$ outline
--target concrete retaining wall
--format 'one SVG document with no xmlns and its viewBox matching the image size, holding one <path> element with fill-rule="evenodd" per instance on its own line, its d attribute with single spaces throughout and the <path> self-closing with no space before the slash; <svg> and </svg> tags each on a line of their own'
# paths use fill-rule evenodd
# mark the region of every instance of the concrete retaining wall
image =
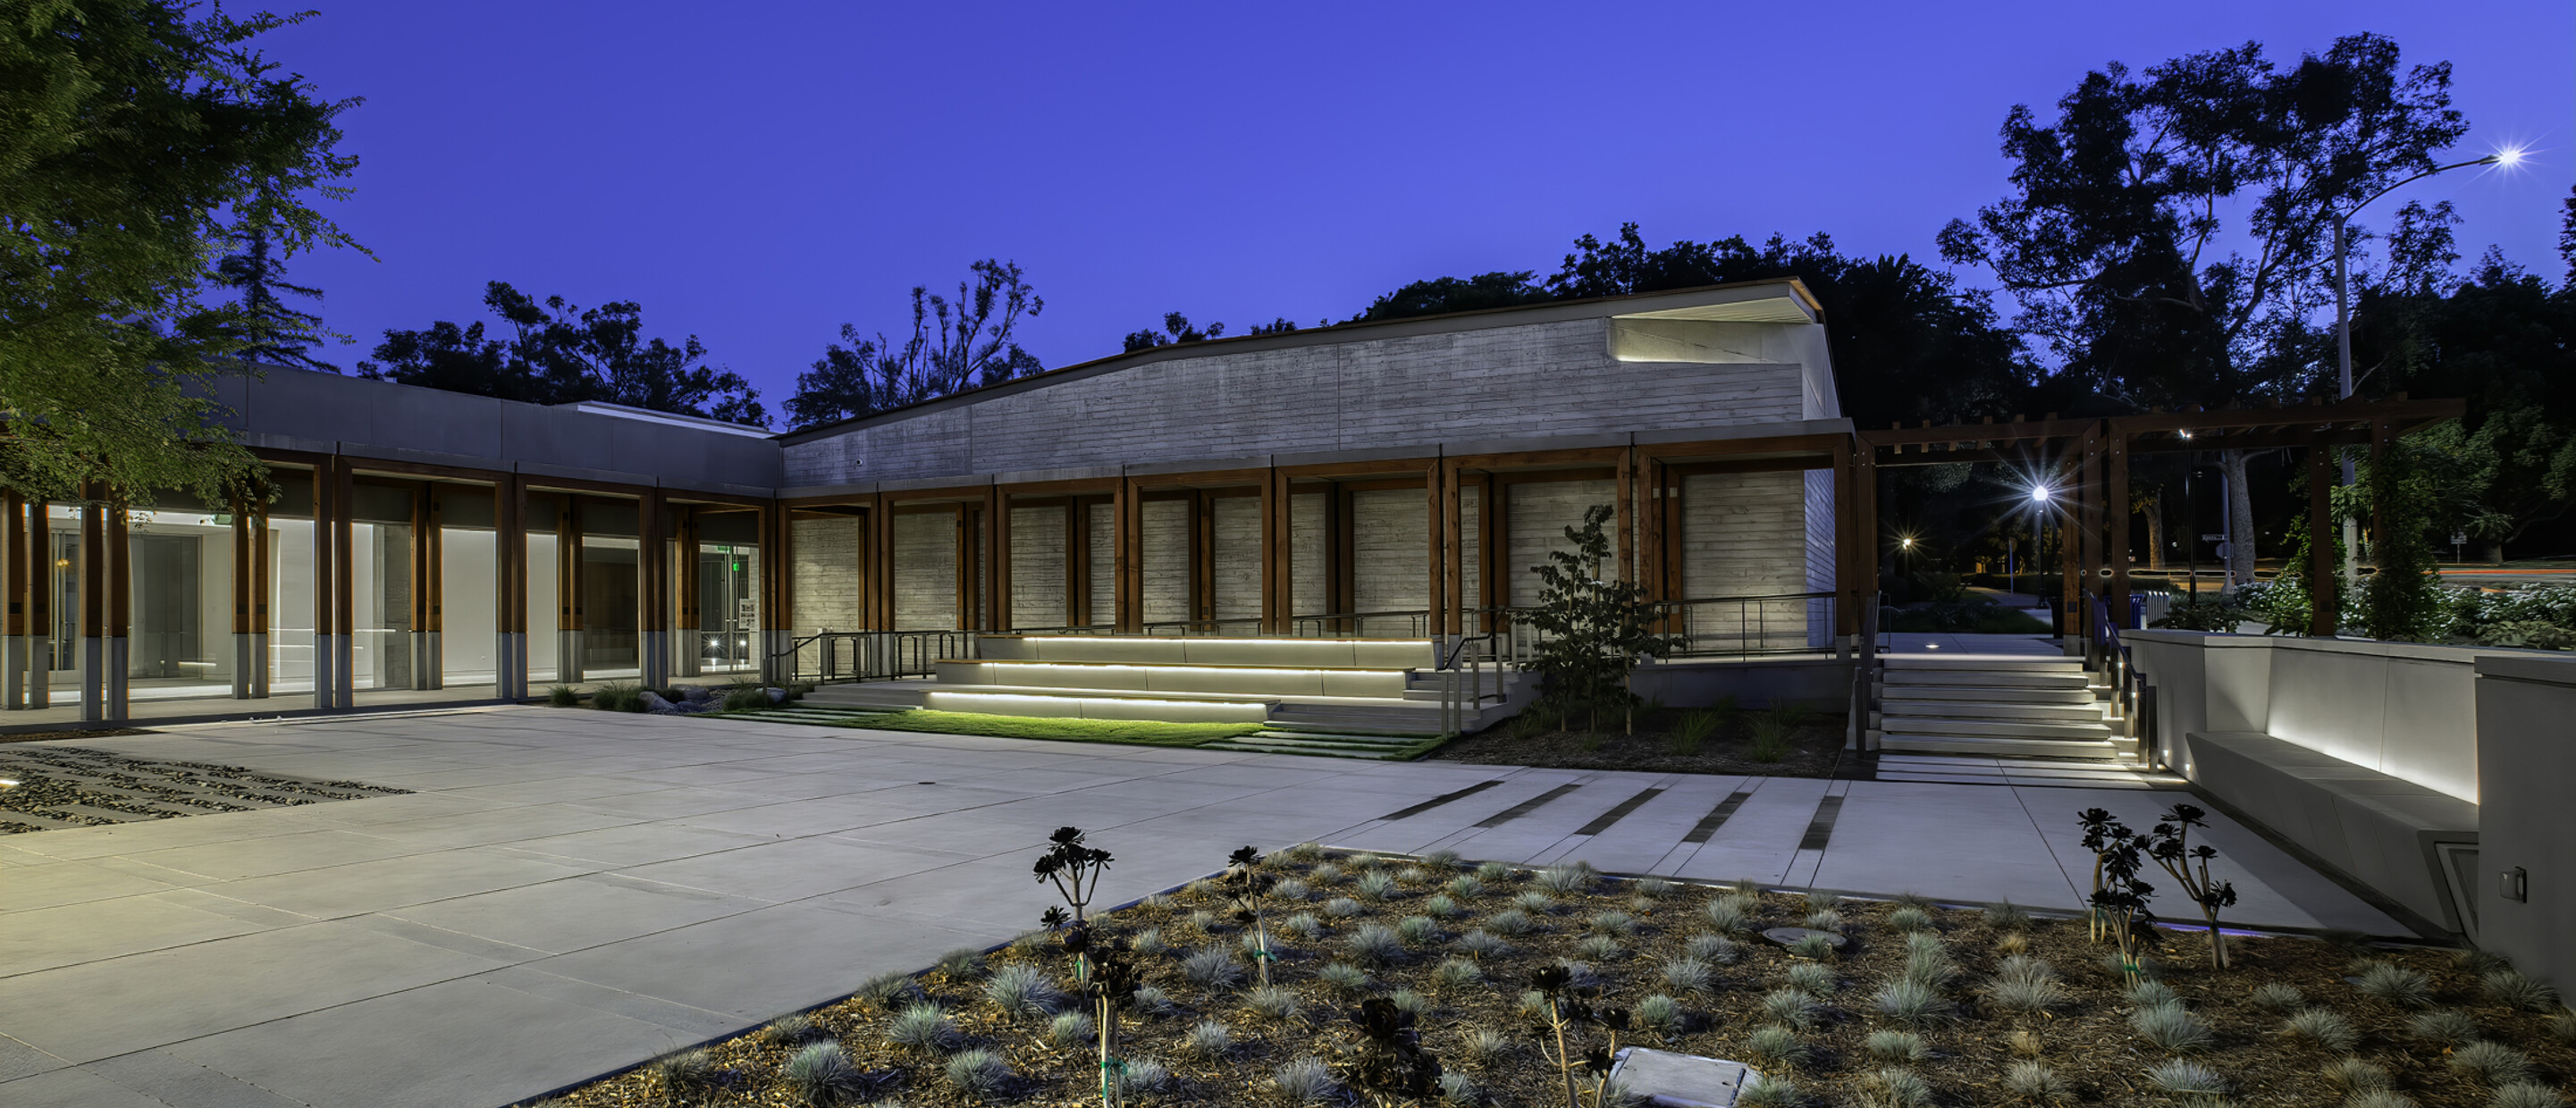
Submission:
<svg viewBox="0 0 2576 1108">
<path fill-rule="evenodd" d="M 2576 993 L 2576 821 L 2568 818 L 2568 789 L 2576 780 L 2576 687 L 2576 658 L 2497 654 L 2475 662 L 2482 844 L 2468 878 L 2475 886 L 2480 945 L 2512 959 L 2519 969 L 2568 993 Z M 2520 874 L 2519 886 L 2507 886 L 2506 874 Z"/>
</svg>

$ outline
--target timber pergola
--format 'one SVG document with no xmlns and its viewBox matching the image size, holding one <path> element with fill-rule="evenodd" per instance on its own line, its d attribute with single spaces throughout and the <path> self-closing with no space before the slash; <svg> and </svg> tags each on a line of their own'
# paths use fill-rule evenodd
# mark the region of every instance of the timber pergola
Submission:
<svg viewBox="0 0 2576 1108">
<path fill-rule="evenodd" d="M 2466 403 L 2456 399 L 2409 400 L 2402 393 L 2388 399 L 2214 410 L 2193 408 L 2110 417 L 1995 421 L 1860 431 L 1853 482 L 1869 532 L 1846 556 L 1862 559 L 1859 580 L 1876 581 L 1879 555 L 1876 470 L 1885 467 L 2000 461 L 2021 464 L 2057 490 L 2052 499 L 2069 540 L 2062 543 L 2062 590 L 2058 634 L 2076 634 L 2090 627 L 2086 595 L 2101 596 L 2116 621 L 2129 605 L 2129 458 L 2136 454 L 2304 448 L 2309 489 L 2310 577 L 2315 589 L 2310 634 L 2333 635 L 2338 609 L 2330 497 L 2336 474 L 2334 448 L 2366 445 L 2375 456 L 2402 435 L 2462 415 Z"/>
</svg>

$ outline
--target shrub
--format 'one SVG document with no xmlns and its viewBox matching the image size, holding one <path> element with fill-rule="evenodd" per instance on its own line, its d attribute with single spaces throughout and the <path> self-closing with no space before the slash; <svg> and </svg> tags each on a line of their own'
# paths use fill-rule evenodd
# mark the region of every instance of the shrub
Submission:
<svg viewBox="0 0 2576 1108">
<path fill-rule="evenodd" d="M 2501 1043 L 2481 1040 L 2456 1049 L 2450 1055 L 2447 1064 L 2452 1071 L 2468 1077 L 2491 1088 L 2524 1081 L 2532 1076 L 2533 1066 L 2529 1058 L 2521 1052 Z"/>
<path fill-rule="evenodd" d="M 1806 992 L 1791 987 L 1782 987 L 1769 991 L 1762 999 L 1763 1010 L 1774 1022 L 1803 1031 L 1812 1028 L 1823 1014 L 1822 1006 Z"/>
<path fill-rule="evenodd" d="M 1338 1084 L 1325 1064 L 1314 1057 L 1304 1057 L 1279 1066 L 1272 1071 L 1271 1083 L 1280 1096 L 1292 1103 L 1305 1104 L 1320 1102 L 1338 1091 Z"/>
<path fill-rule="evenodd" d="M 1665 962 L 1661 969 L 1661 978 L 1667 986 L 1678 992 L 1706 994 L 1711 991 L 1714 981 L 1713 971 L 1707 962 L 1693 957 L 1685 956 Z"/>
<path fill-rule="evenodd" d="M 1989 906 L 1983 910 L 1982 917 L 1988 925 L 1998 930 L 2017 931 L 2025 929 L 2030 925 L 2030 918 L 2025 911 L 2007 901 Z"/>
<path fill-rule="evenodd" d="M 1505 936 L 1521 936 L 1529 933 L 1536 928 L 1535 922 L 1527 912 L 1517 907 L 1494 914 L 1485 920 L 1484 928 L 1493 933 Z"/>
<path fill-rule="evenodd" d="M 1428 883 L 1433 879 L 1431 871 L 1419 865 L 1406 867 L 1395 874 L 1397 882 L 1406 885 L 1418 885 Z"/>
<path fill-rule="evenodd" d="M 1679 1003 L 1669 995 L 1655 993 L 1640 1001 L 1634 1011 L 1634 1017 L 1639 1024 L 1657 1033 L 1668 1036 L 1680 1030 L 1683 1014 Z"/>
<path fill-rule="evenodd" d="M 2323 1008 L 2308 1008 L 2294 1013 L 2285 1020 L 2285 1034 L 2312 1040 L 2325 1049 L 2338 1053 L 2348 1053 L 2358 1044 L 2359 1036 L 2348 1020 L 2338 1013 Z"/>
<path fill-rule="evenodd" d="M 1223 1023 L 1213 1020 L 1202 1020 L 1185 1032 L 1182 1048 L 1188 1055 L 1205 1060 L 1215 1060 L 1223 1058 L 1231 1052 L 1232 1044 L 1230 1033 Z"/>
<path fill-rule="evenodd" d="M 1933 1099 L 1933 1091 L 1928 1082 L 1910 1070 L 1894 1067 L 1882 1067 L 1863 1077 L 1859 1083 L 1861 1092 L 1860 1103 L 1868 1108 L 1928 1108 Z"/>
<path fill-rule="evenodd" d="M 1755 1030 L 1747 1040 L 1747 1052 L 1758 1062 L 1792 1067 L 1804 1064 L 1810 1053 L 1792 1028 L 1776 1025 L 1769 1025 Z"/>
<path fill-rule="evenodd" d="M 1795 730 L 1795 726 L 1775 712 L 1755 716 L 1749 729 L 1748 758 L 1757 763 L 1770 764 L 1780 762 L 1791 749 L 1791 739 Z"/>
<path fill-rule="evenodd" d="M 1080 1012 L 1065 1012 L 1054 1017 L 1049 1026 L 1049 1039 L 1052 1044 L 1063 1049 L 1079 1049 L 1093 1042 L 1096 1035 L 1096 1027 L 1090 1015 Z"/>
<path fill-rule="evenodd" d="M 547 691 L 547 703 L 553 707 L 564 708 L 578 706 L 580 699 L 578 692 L 568 685 L 557 684 L 549 687 Z"/>
<path fill-rule="evenodd" d="M 2423 1007 L 2431 1002 L 2431 988 L 2429 980 L 2419 971 L 2385 962 L 2374 962 L 2359 975 L 2358 988 L 2367 995 L 2396 1006 L 2406 1008 Z"/>
<path fill-rule="evenodd" d="M 1384 901 L 1401 894 L 1396 879 L 1382 871 L 1373 870 L 1363 874 L 1355 884 L 1354 889 L 1362 899 L 1370 901 Z"/>
<path fill-rule="evenodd" d="M 1338 962 L 1327 965 L 1318 971 L 1317 979 L 1329 989 L 1342 994 L 1355 994 L 1365 991 L 1369 984 L 1369 978 L 1363 970 L 1350 964 Z"/>
<path fill-rule="evenodd" d="M 1802 926 L 1819 931 L 1840 931 L 1844 922 L 1839 912 L 1830 908 L 1813 910 L 1802 919 Z"/>
<path fill-rule="evenodd" d="M 1009 1066 L 999 1054 L 989 1050 L 978 1048 L 959 1052 L 948 1059 L 944 1067 L 944 1077 L 950 1086 L 970 1096 L 985 1097 L 998 1090 L 1011 1076 Z"/>
<path fill-rule="evenodd" d="M 1917 1063 L 1928 1057 L 1928 1050 L 1921 1036 L 1911 1031 L 1881 1030 L 1872 1032 L 1865 1039 L 1865 1050 L 1872 1057 L 1881 1061 L 1899 1063 Z"/>
<path fill-rule="evenodd" d="M 1348 897 L 1335 897 L 1325 904 L 1325 914 L 1338 918 L 1350 918 L 1364 913 L 1367 909 L 1356 900 Z"/>
<path fill-rule="evenodd" d="M 1624 951 L 1617 939 L 1607 935 L 1587 935 L 1577 942 L 1575 948 L 1578 955 L 1588 961 L 1603 962 L 1616 960 L 1623 955 Z"/>
<path fill-rule="evenodd" d="M 621 683 L 611 683 L 600 686 L 592 695 L 591 706 L 595 710 L 625 712 L 640 712 L 644 709 L 641 697 L 642 690 L 638 686 Z"/>
<path fill-rule="evenodd" d="M 1551 865 L 1540 870 L 1534 881 L 1541 889 L 1558 894 L 1577 894 L 1590 891 L 1598 877 L 1597 871 L 1586 862 L 1578 861 Z"/>
<path fill-rule="evenodd" d="M 831 1105 L 855 1098 L 863 1082 L 862 1076 L 838 1043 L 818 1042 L 803 1047 L 790 1057 L 782 1068 L 781 1076 L 790 1089 L 808 1105 Z"/>
<path fill-rule="evenodd" d="M 1497 935 L 1483 929 L 1473 929 L 1452 943 L 1454 947 L 1478 959 L 1496 957 L 1510 950 L 1510 945 Z"/>
<path fill-rule="evenodd" d="M 1751 923 L 1741 905 L 1731 898 L 1717 898 L 1704 907 L 1703 914 L 1709 924 L 1722 933 L 1741 933 L 1751 930 Z"/>
<path fill-rule="evenodd" d="M 1363 924 L 1344 938 L 1345 948 L 1355 960 L 1367 965 L 1384 965 L 1400 960 L 1404 953 L 1404 943 L 1396 931 L 1381 924 Z"/>
<path fill-rule="evenodd" d="M 2304 996 L 2296 987 L 2282 983 L 2270 983 L 2256 988 L 2251 994 L 2251 1000 L 2257 1007 L 2276 1012 L 2294 1012 L 2307 1006 Z"/>
<path fill-rule="evenodd" d="M 1779 1075 L 1765 1075 L 1756 1080 L 1749 1079 L 1740 1093 L 1736 1103 L 1744 1108 L 1792 1108 L 1801 1103 L 1802 1096 L 1792 1079 Z"/>
<path fill-rule="evenodd" d="M 1901 979 L 1885 985 L 1874 997 L 1874 1003 L 1881 1014 L 1893 1021 L 1919 1027 L 1938 1022 L 1947 1015 L 1948 1009 L 1935 990 L 1919 981 Z"/>
<path fill-rule="evenodd" d="M 1294 990 L 1281 986 L 1264 986 L 1246 993 L 1245 1004 L 1259 1015 L 1274 1021 L 1281 1021 L 1293 1017 L 1300 1009 L 1300 999 Z"/>
<path fill-rule="evenodd" d="M 2510 1007 L 2529 1012 L 2548 1012 L 2558 1007 L 2558 994 L 2553 988 L 2510 969 L 2497 969 L 2482 975 L 2482 985 L 2487 996 Z"/>
<path fill-rule="evenodd" d="M 2357 1057 L 2344 1057 L 2324 1066 L 2323 1075 L 2328 1083 L 2348 1092 L 2355 1093 L 2389 1089 L 2392 1085 L 2391 1075 L 2382 1066 Z"/>
<path fill-rule="evenodd" d="M 1302 863 L 1310 863 L 1320 860 L 1323 856 L 1323 848 L 1320 843 L 1312 841 L 1297 843 L 1277 853 L 1281 860 Z"/>
<path fill-rule="evenodd" d="M 1909 956 L 1947 955 L 1947 949 L 1937 935 L 1929 932 L 1913 932 L 1905 934 L 1903 941 L 1904 946 Z"/>
<path fill-rule="evenodd" d="M 1788 985 L 1819 999 L 1829 996 L 1840 988 L 1840 979 L 1831 967 L 1820 963 L 1794 963 L 1784 972 Z"/>
<path fill-rule="evenodd" d="M 1450 958 L 1442 961 L 1433 971 L 1433 983 L 1442 989 L 1454 989 L 1467 987 L 1480 983 L 1484 977 L 1483 969 L 1474 961 L 1458 958 Z"/>
<path fill-rule="evenodd" d="M 757 687 L 737 687 L 726 692 L 721 698 L 720 709 L 725 712 L 745 712 L 761 710 L 770 706 L 766 692 Z"/>
<path fill-rule="evenodd" d="M 2150 1083 L 2168 1092 L 2183 1096 L 2213 1098 L 2222 1096 L 2229 1090 L 2226 1081 L 2215 1071 L 2199 1063 L 2173 1058 L 2148 1067 L 2145 1075 Z"/>
<path fill-rule="evenodd" d="M 2487 1108 L 2566 1108 L 2569 1102 L 2548 1086 L 2531 1082 L 2512 1082 L 2497 1086 L 2487 1103 Z"/>
<path fill-rule="evenodd" d="M 1399 922 L 1396 927 L 1397 934 L 1408 947 L 1416 947 L 1428 945 L 1440 940 L 1441 932 L 1436 921 L 1427 916 L 1416 915 L 1407 917 Z"/>
<path fill-rule="evenodd" d="M 1715 965 L 1732 964 L 1739 956 L 1739 952 L 1734 942 L 1722 936 L 1709 934 L 1696 934 L 1686 941 L 1685 949 L 1689 957 Z"/>
<path fill-rule="evenodd" d="M 1034 965 L 1019 963 L 1004 966 L 987 978 L 983 986 L 984 995 L 1007 1015 L 1020 1016 L 1051 1014 L 1064 1003 L 1065 996 L 1040 968 Z"/>
<path fill-rule="evenodd" d="M 2070 1090 L 2047 1064 L 2035 1061 L 2020 1061 L 2011 1065 L 2006 1072 L 2005 1083 L 2007 1089 L 2020 1098 L 2037 1103 L 2050 1104 L 2066 1099 Z"/>
<path fill-rule="evenodd" d="M 1935 930 L 1931 916 L 1921 909 L 1908 906 L 1889 912 L 1884 921 L 1889 928 L 1903 932 L 1927 932 Z"/>
<path fill-rule="evenodd" d="M 1194 951 L 1183 959 L 1182 968 L 1185 978 L 1194 983 L 1212 989 L 1233 987 L 1243 979 L 1242 968 L 1232 952 L 1222 947 L 1210 946 Z"/>
<path fill-rule="evenodd" d="M 1720 731 L 1736 711 L 1730 697 L 1719 705 L 1691 710 L 1682 715 L 1670 737 L 1670 747 L 1675 754 L 1687 757 L 1697 755 L 1707 740 Z"/>
<path fill-rule="evenodd" d="M 1483 896 L 1487 890 L 1483 881 L 1473 874 L 1462 874 L 1451 879 L 1444 888 L 1448 894 L 1460 900 L 1472 900 Z"/>
<path fill-rule="evenodd" d="M 2154 1045 L 2171 1053 L 2190 1053 L 2208 1048 L 2214 1040 L 2211 1031 L 2178 1003 L 2141 1008 L 2132 1014 L 2129 1021 L 2132 1028 Z"/>
<path fill-rule="evenodd" d="M 1435 894 L 1424 901 L 1423 910 L 1425 914 L 1436 919 L 1450 919 L 1462 914 L 1463 910 L 1453 898 L 1446 894 Z"/>
<path fill-rule="evenodd" d="M 2408 1021 L 2409 1031 L 2412 1036 L 2442 1047 L 2458 1047 L 2478 1040 L 2482 1031 L 2473 1017 L 2455 1010 L 2437 1010 L 2417 1014 Z"/>
<path fill-rule="evenodd" d="M 902 1009 L 887 1023 L 886 1038 L 899 1047 L 928 1051 L 945 1050 L 957 1041 L 957 1032 L 952 1022 L 935 1004 L 915 1003 Z"/>
</svg>

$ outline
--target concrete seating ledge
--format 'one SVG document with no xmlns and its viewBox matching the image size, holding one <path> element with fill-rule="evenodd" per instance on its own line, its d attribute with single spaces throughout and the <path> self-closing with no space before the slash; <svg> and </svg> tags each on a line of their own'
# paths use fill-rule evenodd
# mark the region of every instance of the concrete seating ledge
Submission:
<svg viewBox="0 0 2576 1108">
<path fill-rule="evenodd" d="M 1430 639 L 1399 640 L 1047 635 L 1004 635 L 978 635 L 979 653 L 985 660 L 1128 663 L 1132 664 L 1273 666 L 1293 668 L 1324 667 L 1392 669 L 1428 668 L 1437 664 Z"/>
<path fill-rule="evenodd" d="M 1266 723 L 1275 707 L 1275 702 L 1237 698 L 1182 697 L 1163 699 L 1125 695 L 1085 696 L 1070 690 L 1036 690 L 985 691 L 938 688 L 924 692 L 922 707 L 932 710 L 1017 716 L 1186 722 Z"/>
<path fill-rule="evenodd" d="M 1399 669 L 1307 668 L 1197 665 L 1186 663 L 1013 661 L 987 659 L 979 660 L 945 660 L 937 663 L 938 680 L 944 685 L 1007 685 L 1052 688 L 1077 688 L 1158 693 L 1228 693 L 1257 696 L 1323 696 L 1401 698 L 1409 684 L 1411 671 Z"/>
<path fill-rule="evenodd" d="M 2478 805 L 2261 732 L 2187 732 L 2192 778 L 2212 795 L 2426 919 L 2456 933 L 2465 930 L 2436 844 L 2475 844 L 2478 840 Z"/>
</svg>

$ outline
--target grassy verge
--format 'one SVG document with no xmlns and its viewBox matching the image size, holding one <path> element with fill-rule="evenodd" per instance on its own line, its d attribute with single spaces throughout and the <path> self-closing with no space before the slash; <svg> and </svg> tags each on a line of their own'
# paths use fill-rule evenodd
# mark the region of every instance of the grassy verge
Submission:
<svg viewBox="0 0 2576 1108">
<path fill-rule="evenodd" d="M 866 729 L 906 731 L 1065 741 L 1105 742 L 1168 747 L 1192 747 L 1217 740 L 1251 735 L 1264 728 L 1257 723 L 1206 723 L 1030 717 L 924 710 L 889 713 L 847 725 Z"/>
</svg>

